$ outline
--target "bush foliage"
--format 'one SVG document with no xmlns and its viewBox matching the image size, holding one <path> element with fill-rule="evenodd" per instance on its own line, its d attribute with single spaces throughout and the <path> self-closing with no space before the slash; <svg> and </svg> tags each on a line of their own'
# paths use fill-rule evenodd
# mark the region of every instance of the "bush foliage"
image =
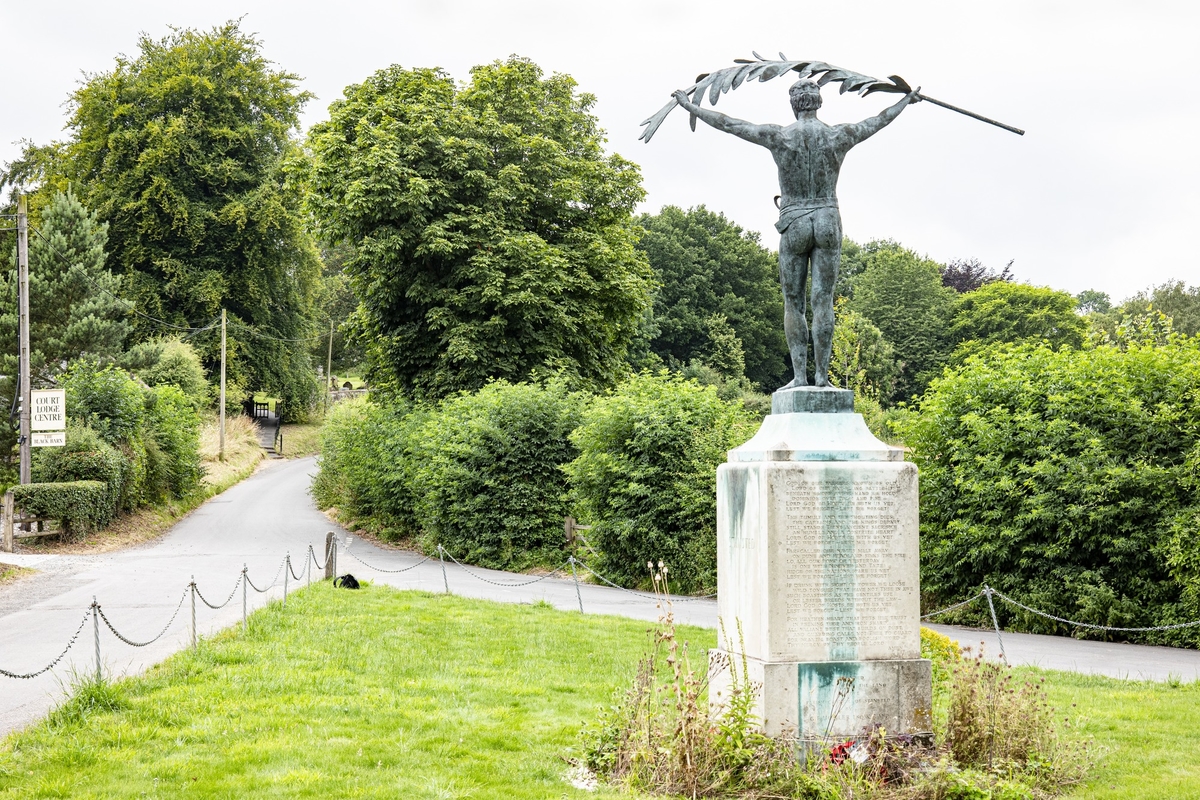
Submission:
<svg viewBox="0 0 1200 800">
<path fill-rule="evenodd" d="M 681 591 L 716 590 L 716 467 L 726 459 L 728 450 L 744 442 L 753 432 L 752 420 L 739 403 L 721 401 L 713 387 L 702 387 L 666 373 L 641 373 L 593 402 L 582 425 L 571 435 L 581 454 L 568 468 L 580 516 L 594 526 L 589 539 L 600 551 L 600 569 L 610 578 L 628 585 L 646 585 L 651 577 L 646 563 L 661 560 L 670 565 L 672 579 Z"/>
<path fill-rule="evenodd" d="M 1173 335 L 1161 346 L 1126 345 L 1055 351 L 1044 345 L 1001 348 L 974 357 L 932 384 L 917 414 L 907 418 L 905 437 L 921 470 L 922 584 L 928 602 L 940 604 L 965 598 L 986 582 L 1030 606 L 1085 623 L 1125 627 L 1164 625 L 1194 619 L 1200 612 L 1200 549 L 1196 535 L 1200 504 L 1200 340 Z M 1003 625 L 1044 633 L 1085 633 L 997 604 Z M 1197 644 L 1200 635 L 1194 629 L 1136 635 L 1144 642 Z"/>
<path fill-rule="evenodd" d="M 199 452 L 199 418 L 192 400 L 176 385 L 146 388 L 117 368 L 79 360 L 65 372 L 62 379 L 71 419 L 64 448 L 41 448 L 33 454 L 32 475 L 37 482 L 99 481 L 104 484 L 108 511 L 96 518 L 95 527 L 104 527 L 117 511 L 128 511 L 148 503 L 185 496 L 197 489 L 202 475 Z"/>
<path fill-rule="evenodd" d="M 568 512 L 568 488 L 563 466 L 575 458 L 577 451 L 569 436 L 580 420 L 584 396 L 569 394 L 561 384 L 536 385 L 495 382 L 477 392 L 461 394 L 444 402 L 421 429 L 421 459 L 414 475 L 420 498 L 417 507 L 427 548 L 440 543 L 455 557 L 493 568 L 519 568 L 534 563 L 557 563 L 563 559 L 563 520 Z"/>
<path fill-rule="evenodd" d="M 13 487 L 15 506 L 27 514 L 41 518 L 59 520 L 66 538 L 77 539 L 106 524 L 111 515 L 108 486 L 100 481 L 82 480 L 57 483 L 33 483 Z"/>
<path fill-rule="evenodd" d="M 497 381 L 474 393 L 459 394 L 436 405 L 410 407 L 402 402 L 386 408 L 364 399 L 341 402 L 329 413 L 322 439 L 321 469 L 314 484 L 314 494 L 320 504 L 337 507 L 346 516 L 390 539 L 414 539 L 428 552 L 442 544 L 454 557 L 495 568 L 523 568 L 534 564 L 557 565 L 564 558 L 562 524 L 568 512 L 567 481 L 563 468 L 577 453 L 568 436 L 579 421 L 584 397 L 568 393 L 561 384 L 512 384 Z"/>
</svg>

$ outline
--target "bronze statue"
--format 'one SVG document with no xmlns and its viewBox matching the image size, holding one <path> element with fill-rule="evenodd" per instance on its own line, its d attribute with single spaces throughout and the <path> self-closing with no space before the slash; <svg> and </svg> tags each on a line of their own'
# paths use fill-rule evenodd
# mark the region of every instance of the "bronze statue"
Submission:
<svg viewBox="0 0 1200 800">
<path fill-rule="evenodd" d="M 819 62 L 805 61 L 767 61 L 755 54 L 757 60 L 737 60 L 738 66 L 700 76 L 691 88 L 674 92 L 674 100 L 645 122 L 642 137 L 647 143 L 667 115 L 677 105 L 690 112 L 693 131 L 697 118 L 717 129 L 769 149 L 777 165 L 780 185 L 778 230 L 781 235 L 779 258 L 785 309 L 785 329 L 795 378 L 782 389 L 806 386 L 809 327 L 805 312 L 805 288 L 811 275 L 812 331 L 816 387 L 827 387 L 834 321 L 833 303 L 840 262 L 842 229 L 835 188 L 846 152 L 893 121 L 908 104 L 923 99 L 1017 133 L 1022 131 L 920 94 L 896 75 L 885 82 Z M 700 106 L 707 88 L 711 102 L 748 79 L 768 80 L 791 71 L 799 72 L 801 77 L 788 91 L 796 122 L 790 125 L 754 124 Z M 876 116 L 859 122 L 829 126 L 816 118 L 821 104 L 820 87 L 834 81 L 841 83 L 841 91 L 904 93 L 900 101 Z"/>
</svg>

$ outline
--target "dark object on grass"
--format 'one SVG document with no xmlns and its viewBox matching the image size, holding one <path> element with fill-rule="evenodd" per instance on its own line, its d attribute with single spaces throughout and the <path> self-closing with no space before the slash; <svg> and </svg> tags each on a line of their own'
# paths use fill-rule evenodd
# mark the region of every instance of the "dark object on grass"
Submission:
<svg viewBox="0 0 1200 800">
<path fill-rule="evenodd" d="M 339 588 L 354 589 L 360 589 L 360 584 L 353 575 L 348 573 L 339 577 L 334 580 L 334 586 Z"/>
</svg>

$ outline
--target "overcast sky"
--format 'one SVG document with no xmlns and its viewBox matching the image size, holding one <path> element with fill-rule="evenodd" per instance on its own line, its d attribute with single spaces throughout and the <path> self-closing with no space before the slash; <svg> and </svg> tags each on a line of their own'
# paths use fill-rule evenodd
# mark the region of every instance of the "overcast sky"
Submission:
<svg viewBox="0 0 1200 800">
<path fill-rule="evenodd" d="M 162 37 L 170 25 L 206 28 L 245 14 L 243 28 L 261 36 L 267 57 L 304 78 L 303 86 L 317 96 L 304 114 L 305 127 L 321 119 L 345 87 L 390 64 L 442 67 L 464 80 L 471 66 L 515 53 L 531 58 L 549 72 L 567 72 L 598 99 L 596 109 L 614 150 L 642 166 L 648 209 L 702 204 L 761 234 L 764 244 L 776 249 L 775 167 L 767 151 L 706 128 L 690 133 L 684 114 L 672 114 L 649 145 L 639 142 L 640 122 L 667 101 L 671 91 L 756 50 L 763 55 L 820 60 L 869 75 L 899 74 L 927 94 L 1028 130 L 1023 138 L 925 103 L 910 107 L 893 125 L 849 154 L 839 188 L 845 234 L 859 241 L 889 237 L 936 259 L 976 258 L 998 269 L 1011 260 L 1018 280 L 1077 292 L 1092 287 L 1119 298 L 1173 277 L 1200 284 L 1194 226 L 1200 214 L 1200 45 L 1200 5 L 1187 2 L 961 2 L 655 2 L 359 2 L 216 0 L 187 3 L 61 0 L 53 4 L 0 0 L 0 47 L 6 67 L 0 87 L 0 163 L 15 157 L 21 137 L 43 142 L 63 136 L 64 101 L 85 73 L 109 70 L 117 53 L 135 54 L 139 31 Z M 744 86 L 721 99 L 716 109 L 758 122 L 790 122 L 786 78 Z M 827 87 L 821 118 L 836 123 L 874 115 L 896 96 L 840 96 Z"/>
</svg>

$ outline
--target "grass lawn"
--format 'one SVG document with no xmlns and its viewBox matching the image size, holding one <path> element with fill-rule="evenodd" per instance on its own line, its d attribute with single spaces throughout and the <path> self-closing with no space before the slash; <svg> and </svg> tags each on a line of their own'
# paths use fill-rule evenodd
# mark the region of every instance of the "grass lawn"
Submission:
<svg viewBox="0 0 1200 800">
<path fill-rule="evenodd" d="M 276 604 L 255 614 L 245 637 L 236 628 L 202 644 L 198 653 L 182 652 L 141 677 L 117 683 L 118 711 L 82 711 L 78 700 L 36 727 L 10 737 L 0 749 L 0 798 L 175 797 L 503 798 L 617 797 L 613 792 L 592 793 L 573 789 L 563 778 L 579 726 L 629 678 L 646 640 L 647 623 L 558 612 L 547 606 L 510 605 L 372 587 L 354 593 L 321 583 L 290 597 L 286 611 Z M 711 631 L 689 630 L 688 636 L 709 640 Z"/>
<path fill-rule="evenodd" d="M 117 710 L 89 709 L 84 694 L 35 727 L 8 738 L 0 749 L 0 797 L 27 798 L 173 797 L 510 798 L 616 798 L 616 791 L 585 792 L 565 783 L 566 758 L 577 752 L 577 730 L 627 682 L 647 641 L 645 622 L 556 611 L 547 606 L 513 605 L 373 587 L 352 593 L 321 583 L 291 596 L 286 611 L 277 603 L 253 615 L 248 635 L 235 628 L 202 644 L 198 653 L 182 652 L 140 678 L 119 682 L 111 693 Z M 1030 670 L 1047 679 L 1053 701 L 1065 707 L 1075 701 L 1087 721 L 1085 728 L 1108 753 L 1078 797 L 1200 797 L 1200 686 L 1121 682 Z M 713 630 L 681 629 L 696 655 L 715 642 Z"/>
<path fill-rule="evenodd" d="M 283 450 L 282 455 L 288 458 L 295 458 L 320 454 L 320 436 L 323 425 L 319 423 L 304 423 L 302 424 L 284 424 L 280 426 L 280 432 L 283 437 Z"/>
<path fill-rule="evenodd" d="M 1200 682 L 1174 683 L 1127 681 L 1063 672 L 1021 669 L 1046 680 L 1047 692 L 1053 707 L 1077 712 L 1082 717 L 1081 732 L 1092 737 L 1104 752 L 1086 785 L 1067 796 L 1100 800 L 1132 800 L 1136 798 L 1200 798 Z"/>
</svg>

